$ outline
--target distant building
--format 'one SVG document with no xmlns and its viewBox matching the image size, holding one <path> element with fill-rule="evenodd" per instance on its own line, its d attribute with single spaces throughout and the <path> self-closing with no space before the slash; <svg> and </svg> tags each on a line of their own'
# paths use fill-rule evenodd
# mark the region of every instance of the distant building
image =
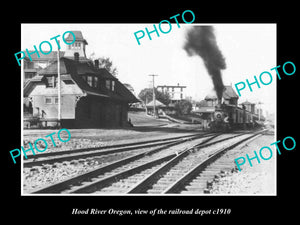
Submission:
<svg viewBox="0 0 300 225">
<path fill-rule="evenodd" d="M 221 103 L 223 103 L 229 105 L 233 105 L 237 106 L 239 97 L 231 86 L 227 85 L 229 86 L 224 86 L 224 88 L 222 96 Z M 207 101 L 207 106 L 216 106 L 218 103 L 217 95 L 216 95 L 215 91 L 213 91 L 205 97 L 206 103 Z"/>
<path fill-rule="evenodd" d="M 252 113 L 258 114 L 256 113 L 259 111 L 255 110 L 255 103 L 252 103 L 248 101 L 244 101 L 246 102 L 241 103 L 241 105 L 244 105 L 246 110 Z"/>
<path fill-rule="evenodd" d="M 180 86 L 178 82 L 177 86 L 171 85 L 161 85 L 157 86 L 157 90 L 166 93 L 168 93 L 170 97 L 171 101 L 171 103 L 174 103 L 181 100 L 185 99 L 184 88 L 185 90 L 186 86 Z"/>
</svg>

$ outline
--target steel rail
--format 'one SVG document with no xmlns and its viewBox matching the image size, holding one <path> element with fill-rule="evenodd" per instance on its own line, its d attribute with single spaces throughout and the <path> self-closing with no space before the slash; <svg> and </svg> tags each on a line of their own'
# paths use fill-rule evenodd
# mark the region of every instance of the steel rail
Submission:
<svg viewBox="0 0 300 225">
<path fill-rule="evenodd" d="M 194 178 L 200 173 L 210 164 L 227 152 L 229 150 L 236 147 L 246 141 L 252 138 L 257 137 L 261 134 L 261 132 L 253 134 L 249 137 L 243 139 L 223 149 L 221 149 L 211 154 L 197 165 L 177 180 L 168 187 L 166 188 L 162 194 L 171 194 L 178 193 L 185 187 L 186 183 L 187 183 Z"/>
<path fill-rule="evenodd" d="M 211 133 L 195 134 L 177 137 L 174 137 L 157 139 L 146 141 L 135 142 L 129 143 L 120 144 L 103 146 L 93 147 L 84 148 L 68 150 L 58 151 L 54 151 L 43 153 L 41 153 L 34 155 L 33 154 L 27 155 L 27 159 L 26 159 L 24 155 L 23 160 L 34 159 L 45 157 L 55 156 L 59 155 L 79 153 L 93 151 L 97 150 L 112 149 L 119 148 L 132 147 L 137 146 L 138 149 L 140 145 L 145 145 L 153 143 L 176 140 L 179 138 L 187 138 L 202 135 L 206 135 L 213 134 L 212 131 Z"/>
<path fill-rule="evenodd" d="M 88 180 L 92 177 L 96 177 L 100 175 L 110 171 L 124 165 L 139 159 L 148 155 L 150 155 L 160 151 L 168 148 L 195 138 L 191 138 L 182 140 L 177 140 L 173 142 L 157 148 L 141 153 L 133 155 L 109 164 L 110 165 L 101 166 L 93 170 L 83 174 L 74 176 L 63 181 L 43 188 L 41 188 L 32 192 L 32 193 L 36 194 L 41 193 L 59 193 L 65 190 L 70 188 L 70 186 L 83 181 Z M 197 138 L 201 138 L 208 137 L 202 135 Z M 214 135 L 217 136 L 219 135 Z"/>
<path fill-rule="evenodd" d="M 155 183 L 166 173 L 174 166 L 182 160 L 189 155 L 192 149 L 196 149 L 198 151 L 203 148 L 207 147 L 211 145 L 219 143 L 230 139 L 244 135 L 245 134 L 239 134 L 232 137 L 225 138 L 211 143 L 203 144 L 199 144 L 195 146 L 191 149 L 187 149 L 179 154 L 168 162 L 157 169 L 137 184 L 128 191 L 127 194 L 146 193 L 149 188 L 150 187 Z M 235 147 L 236 144 L 231 145 Z M 245 138 L 248 139 L 250 138 Z"/>
<path fill-rule="evenodd" d="M 103 178 L 81 186 L 75 190 L 71 191 L 71 193 L 91 193 L 101 188 L 109 186 L 109 185 L 117 180 L 123 179 L 147 169 L 153 167 L 166 161 L 168 161 L 177 156 L 178 153 L 174 153 L 150 161 L 121 172 Z M 201 142 L 201 143 L 205 144 L 211 140 L 220 135 L 215 135 Z M 194 146 L 198 146 L 200 144 L 198 144 Z"/>
<path fill-rule="evenodd" d="M 98 156 L 107 155 L 111 154 L 118 153 L 135 150 L 137 149 L 153 147 L 161 145 L 166 145 L 174 143 L 177 143 L 178 139 L 185 139 L 181 141 L 196 139 L 194 138 L 205 137 L 212 135 L 213 134 L 198 134 L 196 135 L 195 135 L 180 137 L 173 138 L 169 140 L 165 140 L 160 142 L 156 141 L 155 143 L 151 143 L 151 142 L 147 144 L 144 142 L 146 144 L 131 146 L 109 150 L 102 150 L 100 149 L 99 151 L 95 150 L 95 152 L 84 152 L 82 153 L 77 151 L 75 155 L 72 155 L 72 152 L 66 155 L 48 159 L 29 161 L 24 161 L 22 166 L 27 167 L 40 166 L 44 164 L 51 164 L 59 162 L 69 161 L 74 160 L 91 157 Z M 87 151 L 91 151 L 90 149 Z M 43 155 L 47 154 L 45 153 L 46 154 L 41 154 Z"/>
</svg>

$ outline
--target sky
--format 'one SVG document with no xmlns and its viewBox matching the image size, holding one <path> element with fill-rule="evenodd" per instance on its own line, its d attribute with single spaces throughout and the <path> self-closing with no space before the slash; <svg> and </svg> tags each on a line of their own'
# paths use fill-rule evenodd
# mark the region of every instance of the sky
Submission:
<svg viewBox="0 0 300 225">
<path fill-rule="evenodd" d="M 87 58 L 94 53 L 94 57 L 109 57 L 118 71 L 117 77 L 121 82 L 131 84 L 137 95 L 143 88 L 152 87 L 152 77 L 148 76 L 155 73 L 155 85 L 186 85 L 185 95 L 195 100 L 203 100 L 205 96 L 213 91 L 213 85 L 210 77 L 206 70 L 201 58 L 197 56 L 189 56 L 183 48 L 187 30 L 193 26 L 210 25 L 214 27 L 217 43 L 225 59 L 227 67 L 222 72 L 223 81 L 225 85 L 234 85 L 239 82 L 254 81 L 254 76 L 258 77 L 264 71 L 269 71 L 273 76 L 273 81 L 270 85 L 258 87 L 253 85 L 253 93 L 247 88 L 241 92 L 239 104 L 247 100 L 254 103 L 262 102 L 261 108 L 271 113 L 276 113 L 276 78 L 275 71 L 269 70 L 276 66 L 276 24 L 180 24 L 180 28 L 173 22 L 171 32 L 164 34 L 160 32 L 159 38 L 155 33 L 151 33 L 152 41 L 146 34 L 144 38 L 140 39 L 141 45 L 137 44 L 134 33 L 140 30 L 145 31 L 146 26 L 149 31 L 153 30 L 153 24 L 138 23 L 134 24 L 43 24 L 26 24 L 21 24 L 21 50 L 34 50 L 34 45 L 38 46 L 42 41 L 50 41 L 54 50 L 58 50 L 54 41 L 49 39 L 60 34 L 61 50 L 65 50 L 66 46 L 61 39 L 62 34 L 67 31 L 80 30 L 87 41 L 86 52 Z M 163 31 L 169 28 L 162 26 Z M 268 78 L 263 79 L 266 83 Z"/>
</svg>

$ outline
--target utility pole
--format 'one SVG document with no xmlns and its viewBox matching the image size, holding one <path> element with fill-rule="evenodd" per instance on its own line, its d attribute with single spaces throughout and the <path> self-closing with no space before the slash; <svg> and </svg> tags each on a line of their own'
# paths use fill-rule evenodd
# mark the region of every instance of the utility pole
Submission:
<svg viewBox="0 0 300 225">
<path fill-rule="evenodd" d="M 259 107 L 258 106 L 259 113 L 258 117 L 259 115 L 259 122 L 261 119 L 261 104 L 264 104 L 261 102 L 259 102 L 257 103 Z"/>
<path fill-rule="evenodd" d="M 60 68 L 60 52 L 58 47 L 57 58 L 57 66 L 58 80 L 57 84 L 58 92 L 58 125 L 60 128 L 61 124 L 61 85 Z"/>
<path fill-rule="evenodd" d="M 152 80 L 153 80 L 152 84 L 153 94 L 153 109 L 154 117 L 157 117 L 156 110 L 156 101 L 155 90 L 155 86 L 154 77 L 159 75 L 155 75 L 153 74 L 148 76 L 152 76 Z"/>
</svg>

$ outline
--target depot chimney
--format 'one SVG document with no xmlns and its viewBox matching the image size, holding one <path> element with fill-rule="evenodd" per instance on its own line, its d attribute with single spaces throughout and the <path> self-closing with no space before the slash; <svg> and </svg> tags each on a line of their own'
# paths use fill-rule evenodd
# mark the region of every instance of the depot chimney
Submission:
<svg viewBox="0 0 300 225">
<path fill-rule="evenodd" d="M 99 68 L 99 60 L 94 60 L 94 62 L 95 68 Z"/>
<path fill-rule="evenodd" d="M 74 60 L 78 62 L 79 60 L 79 53 L 75 52 L 77 53 L 74 53 Z"/>
</svg>

